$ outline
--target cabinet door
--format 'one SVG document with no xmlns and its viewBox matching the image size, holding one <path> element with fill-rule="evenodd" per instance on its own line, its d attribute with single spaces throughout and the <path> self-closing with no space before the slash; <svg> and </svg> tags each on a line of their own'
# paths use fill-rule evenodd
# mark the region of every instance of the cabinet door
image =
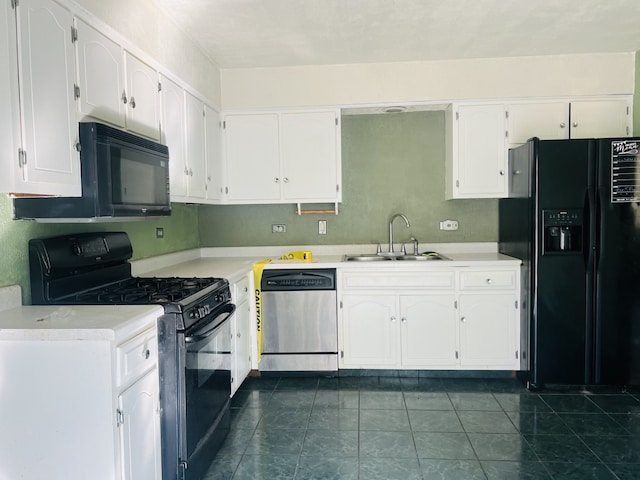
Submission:
<svg viewBox="0 0 640 480">
<path fill-rule="evenodd" d="M 222 151 L 220 121 L 220 114 L 214 109 L 205 104 L 205 153 L 206 159 L 205 163 L 206 171 L 206 198 L 210 200 L 216 200 L 218 201 L 222 199 L 223 178 Z"/>
<path fill-rule="evenodd" d="M 128 103 L 126 118 L 126 127 L 131 130 L 154 139 L 160 139 L 160 115 L 158 89 L 159 84 L 158 73 L 150 66 L 128 52 L 125 52 L 125 62 Z"/>
<path fill-rule="evenodd" d="M 278 114 L 251 114 L 247 115 L 229 115 L 224 118 L 224 134 L 227 175 L 227 200 L 279 200 L 281 196 L 281 184 L 279 160 Z"/>
<path fill-rule="evenodd" d="M 507 165 L 507 153 L 505 137 L 506 133 L 506 117 L 504 104 L 497 105 L 466 105 L 458 107 L 457 124 L 457 159 L 453 158 L 457 168 L 456 184 L 454 190 L 454 197 L 461 198 L 504 197 L 507 193 L 506 169 Z"/>
<path fill-rule="evenodd" d="M 122 50 L 119 45 L 81 20 L 76 17 L 75 21 L 78 34 L 76 45 L 78 68 L 79 97 L 78 106 L 81 117 L 88 116 L 124 127 L 126 104 L 122 101 L 125 93 L 124 82 L 124 70 Z"/>
<path fill-rule="evenodd" d="M 570 134 L 571 138 L 625 137 L 629 136 L 631 131 L 630 126 L 630 102 L 626 99 L 613 99 L 609 100 L 588 100 L 571 102 L 570 109 L 570 122 L 571 127 Z"/>
<path fill-rule="evenodd" d="M 170 180 L 170 193 L 173 201 L 175 197 L 183 197 L 187 195 L 187 187 L 188 171 L 186 163 L 185 128 L 185 93 L 181 86 L 163 76 L 161 80 L 162 120 L 162 142 L 168 146 L 169 152 Z"/>
<path fill-rule="evenodd" d="M 122 393 L 119 397 L 118 402 L 123 422 L 120 426 L 120 431 L 123 467 L 123 479 L 128 480 L 140 480 L 161 479 L 159 401 L 158 370 L 154 369 Z"/>
<path fill-rule="evenodd" d="M 71 38 L 72 16 L 70 12 L 52 0 L 23 0 L 17 8 L 18 28 L 18 47 L 23 150 L 24 154 L 21 164 L 23 169 L 23 180 L 30 184 L 47 184 L 52 189 L 47 193 L 56 193 L 67 196 L 79 196 L 81 191 L 79 155 L 75 147 L 78 141 L 78 130 L 74 96 L 75 62 Z"/>
<path fill-rule="evenodd" d="M 525 143 L 530 137 L 537 137 L 544 140 L 565 139 L 569 138 L 569 106 L 568 102 L 557 101 L 555 102 L 510 104 L 507 106 L 508 114 L 508 143 L 511 145 L 517 145 Z"/>
<path fill-rule="evenodd" d="M 459 296 L 460 334 L 460 363 L 461 367 L 508 368 L 519 369 L 519 364 L 516 342 L 516 325 L 519 320 L 515 294 L 499 294 L 479 293 L 477 294 L 463 294 Z"/>
<path fill-rule="evenodd" d="M 337 116 L 334 111 L 321 112 L 285 113 L 281 115 L 281 141 L 283 194 L 283 198 L 298 201 L 337 201 L 338 187 Z"/>
<path fill-rule="evenodd" d="M 4 172 L 0 179 L 0 193 L 16 192 L 17 183 L 15 175 L 22 172 L 16 168 L 18 155 L 19 133 L 19 117 L 17 92 L 13 93 L 13 88 L 17 83 L 18 78 L 15 43 L 15 23 L 13 11 L 8 4 L 0 5 L 0 64 L 7 67 L 0 69 L 0 157 Z"/>
<path fill-rule="evenodd" d="M 187 92 L 185 96 L 186 100 L 186 142 L 188 177 L 188 197 L 196 199 L 204 199 L 206 195 L 205 188 L 206 181 L 205 164 L 205 134 L 204 103 L 192 95 Z"/>
<path fill-rule="evenodd" d="M 251 345 L 250 338 L 251 318 L 249 301 L 245 300 L 237 305 L 237 309 L 232 322 L 232 334 L 234 338 L 233 364 L 232 379 L 232 396 L 241 385 L 251 370 Z"/>
<path fill-rule="evenodd" d="M 346 368 L 351 366 L 358 367 L 365 366 L 379 368 L 396 367 L 399 363 L 399 322 L 396 311 L 396 297 L 392 295 L 344 295 L 343 302 L 342 331 L 343 335 L 342 352 L 342 366 Z"/>
<path fill-rule="evenodd" d="M 402 365 L 416 367 L 455 366 L 457 362 L 456 357 L 457 343 L 456 320 L 454 305 L 455 301 L 454 295 L 420 295 L 416 296 L 400 296 L 401 335 L 402 353 Z"/>
</svg>

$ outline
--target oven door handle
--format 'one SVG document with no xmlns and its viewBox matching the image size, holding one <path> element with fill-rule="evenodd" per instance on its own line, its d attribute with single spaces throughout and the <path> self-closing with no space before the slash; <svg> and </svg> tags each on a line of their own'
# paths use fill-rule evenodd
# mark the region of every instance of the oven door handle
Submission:
<svg viewBox="0 0 640 480">
<path fill-rule="evenodd" d="M 205 340 L 209 337 L 231 317 L 235 313 L 236 305 L 229 303 L 220 312 L 195 333 L 185 336 L 185 343 L 190 344 L 194 344 Z M 206 329 L 212 323 L 216 324 L 212 328 Z M 224 316 L 223 320 L 217 321 L 221 316 Z"/>
</svg>

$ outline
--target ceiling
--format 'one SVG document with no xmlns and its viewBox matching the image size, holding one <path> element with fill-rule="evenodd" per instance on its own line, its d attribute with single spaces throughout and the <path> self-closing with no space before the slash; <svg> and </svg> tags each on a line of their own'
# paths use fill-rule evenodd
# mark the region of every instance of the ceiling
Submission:
<svg viewBox="0 0 640 480">
<path fill-rule="evenodd" d="M 633 52 L 640 50 L 640 0 L 154 0 L 175 22 L 220 68 L 240 68 L 435 60 L 588 53 Z"/>
</svg>

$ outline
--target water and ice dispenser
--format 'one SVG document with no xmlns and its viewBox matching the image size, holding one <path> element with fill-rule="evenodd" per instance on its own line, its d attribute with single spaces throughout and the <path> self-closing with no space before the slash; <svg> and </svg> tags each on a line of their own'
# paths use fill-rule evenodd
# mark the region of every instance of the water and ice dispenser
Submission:
<svg viewBox="0 0 640 480">
<path fill-rule="evenodd" d="M 543 250 L 544 254 L 565 254 L 578 253 L 582 252 L 583 226 L 583 211 L 579 209 L 559 209 L 555 210 L 543 210 L 543 230 L 544 234 L 543 245 Z"/>
</svg>

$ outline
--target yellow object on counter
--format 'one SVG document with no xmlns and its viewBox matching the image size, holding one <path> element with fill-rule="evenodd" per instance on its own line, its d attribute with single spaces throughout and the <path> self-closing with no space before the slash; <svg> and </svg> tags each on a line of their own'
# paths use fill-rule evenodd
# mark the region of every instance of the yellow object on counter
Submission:
<svg viewBox="0 0 640 480">
<path fill-rule="evenodd" d="M 312 261 L 312 251 L 293 251 L 281 256 L 279 260 L 294 260 L 310 262 Z"/>
<path fill-rule="evenodd" d="M 255 263 L 253 267 L 255 291 L 256 322 L 257 340 L 257 360 L 260 361 L 261 357 L 263 340 L 262 323 L 262 306 L 261 283 L 261 279 L 264 268 L 267 264 L 271 262 L 271 259 L 266 259 L 262 261 Z"/>
</svg>

